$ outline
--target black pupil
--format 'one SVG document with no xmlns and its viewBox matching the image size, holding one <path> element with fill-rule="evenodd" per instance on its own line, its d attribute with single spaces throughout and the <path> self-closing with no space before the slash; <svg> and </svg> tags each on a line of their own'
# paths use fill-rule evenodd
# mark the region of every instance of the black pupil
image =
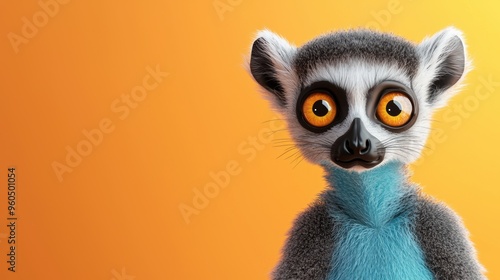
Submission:
<svg viewBox="0 0 500 280">
<path fill-rule="evenodd" d="M 401 112 L 402 111 L 401 107 L 402 108 L 401 104 L 398 101 L 392 100 L 388 102 L 386 106 L 386 112 L 390 115 L 394 117 L 394 116 L 398 116 Z"/>
<path fill-rule="evenodd" d="M 315 115 L 322 117 L 326 115 L 329 112 L 330 108 L 330 107 L 327 101 L 323 100 L 318 100 L 313 104 L 313 108 L 312 109 Z"/>
</svg>

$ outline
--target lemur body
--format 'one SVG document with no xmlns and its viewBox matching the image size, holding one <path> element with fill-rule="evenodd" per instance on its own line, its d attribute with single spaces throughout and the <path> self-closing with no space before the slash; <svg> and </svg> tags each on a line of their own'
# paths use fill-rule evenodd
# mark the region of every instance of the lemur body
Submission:
<svg viewBox="0 0 500 280">
<path fill-rule="evenodd" d="M 356 30 L 332 33 L 320 37 L 299 48 L 294 47 L 282 38 L 268 31 L 260 32 L 252 47 L 250 70 L 275 109 L 284 115 L 292 137 L 304 156 L 310 161 L 323 166 L 329 186 L 310 207 L 297 218 L 284 248 L 282 258 L 273 273 L 274 279 L 484 279 L 483 269 L 477 260 L 475 251 L 459 217 L 446 206 L 422 194 L 419 187 L 408 180 L 406 165 L 417 159 L 429 133 L 431 115 L 436 109 L 445 105 L 448 98 L 456 91 L 469 67 L 461 32 L 453 28 L 448 28 L 416 45 L 396 36 L 365 30 Z"/>
</svg>

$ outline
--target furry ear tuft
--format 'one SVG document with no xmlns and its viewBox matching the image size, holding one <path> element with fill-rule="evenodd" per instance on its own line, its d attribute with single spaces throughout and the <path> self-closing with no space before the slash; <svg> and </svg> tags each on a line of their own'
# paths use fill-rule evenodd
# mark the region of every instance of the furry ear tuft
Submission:
<svg viewBox="0 0 500 280">
<path fill-rule="evenodd" d="M 419 75 L 424 77 L 424 83 L 428 93 L 426 97 L 427 102 L 435 107 L 440 107 L 445 105 L 448 99 L 452 96 L 455 91 L 451 90 L 465 75 L 469 70 L 470 63 L 467 57 L 465 45 L 461 31 L 453 27 L 449 27 L 428 38 L 424 39 L 422 43 L 417 46 L 417 50 L 420 61 Z"/>
<path fill-rule="evenodd" d="M 292 67 L 293 58 L 296 52 L 296 47 L 292 46 L 283 38 L 267 30 L 263 30 L 258 33 L 257 37 L 252 46 L 249 69 L 256 82 L 274 97 L 270 98 L 277 107 L 282 107 L 286 105 L 287 99 L 285 94 L 286 90 L 286 85 L 289 81 L 293 72 Z"/>
</svg>

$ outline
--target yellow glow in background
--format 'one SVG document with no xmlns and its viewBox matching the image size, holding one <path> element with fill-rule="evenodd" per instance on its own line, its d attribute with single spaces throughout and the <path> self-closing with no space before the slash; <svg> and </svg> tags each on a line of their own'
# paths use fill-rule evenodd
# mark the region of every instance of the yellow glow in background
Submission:
<svg viewBox="0 0 500 280">
<path fill-rule="evenodd" d="M 495 1 L 442 1 L 412 0 L 352 1 L 252 1 L 245 0 L 195 1 L 40 1 L 3 1 L 0 5 L 0 57 L 2 94 L 0 116 L 2 130 L 0 167 L 5 179 L 0 181 L 0 279 L 136 279 L 266 279 L 277 261 L 287 232 L 297 214 L 308 205 L 325 186 L 320 168 L 303 161 L 295 167 L 294 157 L 276 159 L 286 149 L 273 146 L 273 140 L 289 137 L 283 130 L 269 136 L 269 131 L 283 129 L 283 122 L 268 122 L 276 118 L 242 65 L 257 29 L 268 28 L 299 45 L 324 32 L 362 26 L 392 32 L 417 42 L 451 24 L 463 30 L 475 68 L 467 78 L 467 87 L 435 116 L 434 129 L 422 160 L 415 166 L 413 180 L 424 186 L 424 191 L 447 203 L 462 216 L 491 279 L 500 279 L 498 262 L 500 223 L 498 160 L 500 156 L 499 141 L 500 76 L 498 53 L 500 47 L 499 4 Z M 18 184 L 17 273 L 7 272 L 7 196 L 7 169 L 10 165 L 17 168 Z M 189 206 L 197 213 L 184 220 L 179 208 Z M 68 167 L 59 179 L 53 168 L 54 161 Z M 68 155 L 78 149 L 85 155 L 79 159 Z M 90 145 L 86 135 L 94 135 L 94 143 Z M 200 198 L 200 193 L 208 192 L 209 198 Z M 169 73 L 155 76 L 154 71 Z"/>
</svg>

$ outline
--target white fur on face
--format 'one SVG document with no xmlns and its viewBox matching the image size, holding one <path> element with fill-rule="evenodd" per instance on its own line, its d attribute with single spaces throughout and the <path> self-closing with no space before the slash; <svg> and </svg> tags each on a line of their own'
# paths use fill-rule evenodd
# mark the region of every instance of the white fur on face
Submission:
<svg viewBox="0 0 500 280">
<path fill-rule="evenodd" d="M 376 64 L 358 60 L 347 63 L 332 65 L 324 65 L 313 70 L 305 81 L 304 87 L 318 81 L 328 81 L 341 87 L 347 91 L 348 115 L 344 120 L 323 133 L 314 133 L 301 126 L 296 115 L 296 106 L 299 93 L 299 88 L 292 92 L 288 92 L 286 96 L 290 98 L 285 113 L 289 129 L 293 138 L 302 152 L 305 158 L 314 163 L 325 165 L 335 165 L 331 158 L 331 149 L 334 142 L 347 131 L 355 118 L 360 118 L 368 132 L 381 141 L 386 150 L 385 156 L 382 164 L 389 161 L 398 161 L 409 164 L 418 158 L 429 133 L 430 127 L 430 109 L 426 102 L 417 97 L 417 101 L 419 108 L 419 114 L 413 126 L 402 132 L 393 132 L 386 129 L 367 115 L 367 99 L 369 90 L 384 81 L 396 81 L 412 89 L 412 82 L 405 71 L 394 65 L 386 64 Z M 358 167 L 350 170 L 362 171 L 366 168 Z"/>
<path fill-rule="evenodd" d="M 449 27 L 424 40 L 421 44 L 415 46 L 419 61 L 419 65 L 412 80 L 405 71 L 394 64 L 369 62 L 365 60 L 352 60 L 344 63 L 324 64 L 309 72 L 309 77 L 299 77 L 293 68 L 294 57 L 297 53 L 297 48 L 289 43 L 283 38 L 267 30 L 259 32 L 257 37 L 265 39 L 267 54 L 272 64 L 274 77 L 279 81 L 283 88 L 286 105 L 282 102 L 271 92 L 263 88 L 264 95 L 271 103 L 275 110 L 285 116 L 290 133 L 305 158 L 314 163 L 325 165 L 335 165 L 331 159 L 331 149 L 334 142 L 347 131 L 355 118 L 360 118 L 369 133 L 381 141 L 386 151 L 382 164 L 392 160 L 410 164 L 419 157 L 429 133 L 432 115 L 435 110 L 445 105 L 449 98 L 455 94 L 460 87 L 464 76 L 470 69 L 470 62 L 465 51 L 465 46 L 461 32 L 453 27 Z M 307 86 L 318 81 L 329 81 L 346 90 L 348 105 L 348 115 L 342 122 L 334 126 L 324 133 L 314 133 L 301 126 L 296 115 L 296 104 L 302 86 Z M 367 96 L 369 89 L 388 79 L 405 85 L 414 91 L 419 110 L 415 123 L 405 131 L 399 132 L 393 132 L 386 129 L 367 115 Z M 433 94 L 431 102 L 429 89 L 432 82 L 449 71 L 460 77 L 459 81 L 450 87 L 444 87 Z M 462 66 L 458 65 L 458 61 L 465 61 L 463 73 L 457 73 L 462 70 Z M 350 169 L 360 171 L 365 169 L 360 167 Z"/>
</svg>

